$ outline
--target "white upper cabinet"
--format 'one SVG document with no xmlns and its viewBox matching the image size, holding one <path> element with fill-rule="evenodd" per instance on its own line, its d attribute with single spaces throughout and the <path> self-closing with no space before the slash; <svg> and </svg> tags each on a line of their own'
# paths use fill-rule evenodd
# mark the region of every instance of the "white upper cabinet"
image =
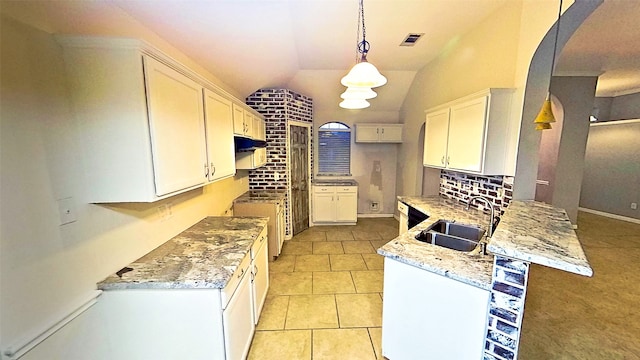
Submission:
<svg viewBox="0 0 640 360">
<path fill-rule="evenodd" d="M 151 202 L 203 186 L 207 183 L 233 174 L 235 162 L 233 144 L 233 108 L 231 104 L 235 99 L 206 80 L 142 41 L 130 39 L 61 36 L 57 38 L 63 48 L 65 63 L 71 89 L 73 106 L 77 121 L 77 137 L 82 150 L 78 160 L 82 162 L 85 184 L 86 201 L 94 203 L 129 202 Z M 225 97 L 217 97 L 206 89 L 214 89 Z M 211 172 L 212 163 L 216 171 Z"/>
<path fill-rule="evenodd" d="M 204 176 L 204 166 L 206 162 L 203 149 L 204 143 L 202 87 L 192 80 L 152 58 L 144 55 L 144 68 L 146 84 L 148 109 L 155 185 L 155 195 L 159 197 L 195 186 L 203 184 L 206 180 Z"/>
<path fill-rule="evenodd" d="M 233 103 L 233 113 L 234 135 L 244 137 L 261 140 L 265 140 L 266 138 L 264 119 L 248 110 L 243 108 L 240 104 Z"/>
<path fill-rule="evenodd" d="M 213 181 L 232 176 L 236 173 L 235 162 L 235 153 L 233 137 L 233 104 L 231 100 L 205 88 L 204 95 L 205 116 L 208 174 L 208 180 Z"/>
<path fill-rule="evenodd" d="M 356 124 L 356 137 L 355 142 L 360 143 L 402 143 L 402 134 L 403 124 L 361 124 Z"/>
<path fill-rule="evenodd" d="M 426 117 L 424 153 L 423 161 L 425 166 L 444 168 L 459 171 L 491 175 L 513 175 L 513 167 L 511 163 L 514 158 L 515 144 L 517 140 L 517 124 L 510 117 L 512 89 L 489 89 L 452 102 L 427 111 Z"/>
</svg>

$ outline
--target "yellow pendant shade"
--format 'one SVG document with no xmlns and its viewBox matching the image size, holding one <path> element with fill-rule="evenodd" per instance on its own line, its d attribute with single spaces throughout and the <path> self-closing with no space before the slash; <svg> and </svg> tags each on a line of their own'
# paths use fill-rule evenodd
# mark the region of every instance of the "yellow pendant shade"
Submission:
<svg viewBox="0 0 640 360">
<path fill-rule="evenodd" d="M 536 126 L 535 130 L 544 130 L 551 129 L 552 127 L 550 123 L 537 123 Z"/>
<path fill-rule="evenodd" d="M 548 124 L 556 121 L 552 111 L 551 103 L 550 99 L 546 99 L 539 113 L 536 118 L 535 117 L 534 123 L 539 124 Z"/>
</svg>

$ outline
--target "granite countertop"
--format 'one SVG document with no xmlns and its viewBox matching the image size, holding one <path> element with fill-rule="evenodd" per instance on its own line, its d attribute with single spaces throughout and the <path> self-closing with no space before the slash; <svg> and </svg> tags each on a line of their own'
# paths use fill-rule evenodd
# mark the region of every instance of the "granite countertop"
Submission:
<svg viewBox="0 0 640 360">
<path fill-rule="evenodd" d="M 252 190 L 246 192 L 234 200 L 234 203 L 240 202 L 241 203 L 275 203 L 280 202 L 284 200 L 286 195 L 285 190 Z"/>
<path fill-rule="evenodd" d="M 491 290 L 491 281 L 494 256 L 481 254 L 478 249 L 468 253 L 454 250 L 421 242 L 415 239 L 416 235 L 440 219 L 454 220 L 458 223 L 477 225 L 487 230 L 489 223 L 489 216 L 473 208 L 467 211 L 464 205 L 452 200 L 436 196 L 432 197 L 397 196 L 399 200 L 429 216 L 430 217 L 404 234 L 399 236 L 377 250 L 380 255 L 456 280 L 487 290 Z"/>
<path fill-rule="evenodd" d="M 589 264 L 579 241 L 565 211 L 540 202 L 530 201 L 512 201 L 504 214 L 489 243 L 488 248 L 493 253 L 587 276 L 592 276 L 593 271 Z"/>
<path fill-rule="evenodd" d="M 105 290 L 138 289 L 206 288 L 224 288 L 259 235 L 267 224 L 268 218 L 260 217 L 207 217 L 129 265 L 132 270 L 121 274 L 121 278 L 116 274 L 111 275 L 98 284 L 98 289 Z"/>
<path fill-rule="evenodd" d="M 326 186 L 358 186 L 358 184 L 356 180 L 348 179 L 317 179 L 317 178 L 313 181 L 313 185 Z"/>
</svg>

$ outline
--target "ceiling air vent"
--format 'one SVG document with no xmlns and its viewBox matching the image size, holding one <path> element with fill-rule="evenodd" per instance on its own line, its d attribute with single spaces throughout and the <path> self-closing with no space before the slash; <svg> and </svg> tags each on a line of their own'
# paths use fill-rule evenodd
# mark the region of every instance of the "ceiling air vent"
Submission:
<svg viewBox="0 0 640 360">
<path fill-rule="evenodd" d="M 423 33 L 409 33 L 401 43 L 400 46 L 414 46 L 417 41 L 425 34 Z"/>
</svg>

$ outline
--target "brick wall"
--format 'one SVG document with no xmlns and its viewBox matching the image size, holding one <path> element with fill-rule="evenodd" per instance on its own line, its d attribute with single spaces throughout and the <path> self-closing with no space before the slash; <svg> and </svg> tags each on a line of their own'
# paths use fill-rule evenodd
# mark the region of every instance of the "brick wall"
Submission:
<svg viewBox="0 0 640 360">
<path fill-rule="evenodd" d="M 513 360 L 517 359 L 523 316 L 528 275 L 530 264 L 523 261 L 510 259 L 499 256 L 494 256 L 491 297 L 488 315 L 488 323 L 483 360 Z"/>
<path fill-rule="evenodd" d="M 440 195 L 466 203 L 471 195 L 480 195 L 490 200 L 493 204 L 496 216 L 502 215 L 512 199 L 513 181 L 513 177 L 503 176 L 499 175 L 495 176 L 489 176 L 461 173 L 450 171 L 442 170 L 440 178 Z M 475 202 L 472 206 L 486 210 L 481 203 Z"/>
<path fill-rule="evenodd" d="M 287 89 L 261 89 L 246 97 L 247 104 L 265 117 L 267 152 L 267 164 L 261 168 L 249 171 L 249 190 L 288 190 L 290 184 L 287 153 L 287 126 L 289 121 L 296 121 L 304 123 L 313 124 L 313 106 L 312 99 Z M 290 214 L 289 193 L 285 200 L 286 234 L 289 238 L 292 234 Z M 313 148 L 312 144 L 313 134 L 311 134 L 311 140 L 309 146 L 311 153 L 311 168 L 313 168 Z M 279 179 L 276 180 L 276 173 Z M 310 131 L 314 131 L 311 126 Z"/>
</svg>

